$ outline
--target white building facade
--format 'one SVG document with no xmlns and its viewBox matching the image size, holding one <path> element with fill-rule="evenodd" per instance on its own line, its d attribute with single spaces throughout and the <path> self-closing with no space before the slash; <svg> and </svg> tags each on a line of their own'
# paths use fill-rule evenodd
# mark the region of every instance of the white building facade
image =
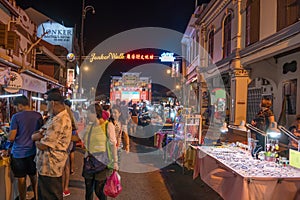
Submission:
<svg viewBox="0 0 300 200">
<path fill-rule="evenodd" d="M 210 100 L 209 104 L 218 107 L 218 99 L 226 98 L 226 103 L 225 107 L 230 111 L 229 123 L 234 124 L 239 124 L 241 120 L 251 121 L 258 109 L 261 97 L 270 97 L 273 101 L 273 109 L 276 121 L 281 120 L 282 124 L 291 124 L 296 114 L 300 113 L 299 103 L 300 99 L 296 96 L 300 92 L 298 87 L 300 74 L 299 64 L 300 44 L 299 40 L 300 34 L 300 2 L 295 0 L 213 0 L 208 4 L 201 6 L 201 9 L 197 8 L 198 13 L 196 21 L 188 26 L 186 30 L 194 27 L 194 32 L 198 33 L 199 43 L 199 54 L 194 65 L 192 61 L 186 65 L 186 77 L 188 77 L 190 68 L 197 65 L 197 81 L 202 87 L 202 92 L 208 90 L 210 94 Z M 195 41 L 193 36 L 186 34 L 182 41 L 184 47 L 188 38 Z M 218 96 L 216 94 L 219 89 L 224 91 L 224 95 Z M 191 45 L 188 50 L 183 48 L 184 52 L 192 52 Z M 286 108 L 282 113 L 282 108 L 285 102 Z M 201 102 L 203 95 L 200 94 L 200 106 Z"/>
</svg>

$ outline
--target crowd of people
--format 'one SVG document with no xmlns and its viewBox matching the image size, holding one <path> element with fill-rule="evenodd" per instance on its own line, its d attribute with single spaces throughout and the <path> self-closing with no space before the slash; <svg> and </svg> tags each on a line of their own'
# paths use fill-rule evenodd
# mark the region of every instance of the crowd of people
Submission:
<svg viewBox="0 0 300 200">
<path fill-rule="evenodd" d="M 101 200 L 106 198 L 103 189 L 107 176 L 114 170 L 118 170 L 120 163 L 120 156 L 122 151 L 130 152 L 130 146 L 128 132 L 134 134 L 138 125 L 144 126 L 149 125 L 151 121 L 155 124 L 162 124 L 164 120 L 155 112 L 151 113 L 152 120 L 149 111 L 145 102 L 138 104 L 127 103 L 124 101 L 117 100 L 114 105 L 94 103 L 85 108 L 82 106 L 77 106 L 75 112 L 72 108 L 72 103 L 63 97 L 61 91 L 57 88 L 49 90 L 46 94 L 47 111 L 42 114 L 30 109 L 28 98 L 25 95 L 14 98 L 14 105 L 17 112 L 12 116 L 8 140 L 13 144 L 11 150 L 11 166 L 13 174 L 18 180 L 18 185 L 19 199 L 25 200 L 27 191 L 26 182 L 26 175 L 30 177 L 35 199 L 61 199 L 66 196 L 70 196 L 69 183 L 70 177 L 74 172 L 74 164 L 75 160 L 74 151 L 79 142 L 86 151 L 85 158 L 92 154 L 95 158 L 103 163 L 105 167 L 99 171 L 91 173 L 85 170 L 85 165 L 83 168 L 82 175 L 85 180 L 86 193 L 85 195 L 86 199 L 93 199 L 93 192 Z M 109 159 L 113 164 L 109 166 Z"/>
<path fill-rule="evenodd" d="M 163 125 L 163 120 L 156 110 L 150 113 L 145 102 L 138 104 L 127 103 L 118 99 L 113 105 L 107 104 L 94 103 L 85 108 L 81 106 L 77 106 L 75 112 L 72 108 L 72 103 L 64 97 L 59 89 L 55 88 L 48 91 L 46 100 L 47 104 L 47 113 L 43 116 L 39 113 L 30 109 L 28 98 L 25 95 L 16 97 L 13 102 L 17 112 L 11 118 L 10 128 L 8 139 L 13 144 L 10 151 L 12 172 L 18 181 L 19 200 L 26 200 L 26 176 L 28 175 L 30 179 L 34 194 L 34 199 L 46 200 L 61 199 L 66 196 L 70 195 L 69 184 L 70 177 L 74 172 L 74 164 L 75 160 L 74 151 L 80 141 L 85 152 L 84 166 L 82 172 L 85 182 L 85 199 L 92 200 L 95 193 L 99 200 L 106 199 L 103 189 L 107 178 L 112 171 L 119 169 L 122 151 L 130 152 L 129 134 L 134 134 L 138 125 L 145 126 L 150 124 L 155 125 Z M 253 125 L 265 132 L 269 126 L 274 120 L 274 116 L 271 110 L 271 100 L 263 99 L 261 102 L 261 109 L 252 122 Z M 92 155 L 104 165 L 100 170 L 93 172 L 85 171 L 86 167 L 86 159 Z M 298 115 L 290 130 L 298 137 L 300 132 L 300 116 Z M 265 146 L 264 141 L 257 133 L 256 138 L 261 146 Z M 294 147 L 298 146 L 291 141 L 290 145 Z"/>
<path fill-rule="evenodd" d="M 72 105 L 70 101 L 65 99 L 59 89 L 55 88 L 48 91 L 46 100 L 47 104 L 47 115 L 43 116 L 39 113 L 30 109 L 28 97 L 24 96 L 15 97 L 14 102 L 17 112 L 12 117 L 8 139 L 13 144 L 10 151 L 12 172 L 18 181 L 19 200 L 25 200 L 27 191 L 26 180 L 27 175 L 30 177 L 35 199 L 45 200 L 62 199 L 66 196 L 70 195 L 69 184 L 70 177 L 74 172 L 74 153 L 77 143 L 81 140 L 85 151 L 85 157 L 91 154 L 104 165 L 102 170 L 91 173 L 83 169 L 82 174 L 84 178 L 86 191 L 85 196 L 88 200 L 93 199 L 94 191 L 99 200 L 106 199 L 103 189 L 107 177 L 114 170 L 119 170 L 121 151 L 129 152 L 128 124 L 131 119 L 127 105 L 120 104 L 116 104 L 111 107 L 101 105 L 97 103 L 89 105 L 87 109 L 78 106 L 76 112 L 71 109 Z M 80 124 L 82 131 L 78 131 Z"/>
</svg>

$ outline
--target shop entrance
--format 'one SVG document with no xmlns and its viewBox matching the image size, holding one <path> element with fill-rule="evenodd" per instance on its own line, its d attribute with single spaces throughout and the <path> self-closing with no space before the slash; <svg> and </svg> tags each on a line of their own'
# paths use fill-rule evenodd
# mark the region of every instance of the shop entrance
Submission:
<svg viewBox="0 0 300 200">
<path fill-rule="evenodd" d="M 248 88 L 248 94 L 247 103 L 248 101 L 247 108 L 247 120 L 245 120 L 249 123 L 251 123 L 252 119 L 254 119 L 255 115 L 259 112 L 260 108 L 260 103 L 262 98 L 268 98 L 272 100 L 272 105 L 271 110 L 273 110 L 273 87 L 271 83 L 267 79 L 261 78 L 255 78 L 249 83 Z"/>
</svg>

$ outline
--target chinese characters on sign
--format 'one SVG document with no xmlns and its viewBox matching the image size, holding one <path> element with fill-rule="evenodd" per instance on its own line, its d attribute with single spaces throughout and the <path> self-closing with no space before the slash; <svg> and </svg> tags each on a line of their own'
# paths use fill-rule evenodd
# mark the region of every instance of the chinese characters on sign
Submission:
<svg viewBox="0 0 300 200">
<path fill-rule="evenodd" d="M 152 60 L 154 59 L 154 55 L 152 54 L 136 54 L 132 53 L 134 54 L 126 54 L 126 59 L 139 60 Z"/>
<path fill-rule="evenodd" d="M 110 52 L 106 54 L 102 53 L 102 54 L 91 53 L 91 54 L 88 58 L 91 63 L 95 61 L 102 60 L 126 60 L 124 59 L 131 60 L 154 60 L 154 56 L 153 54 L 149 54 L 133 53 L 127 53 L 129 54 L 121 53 L 116 53 Z"/>
<path fill-rule="evenodd" d="M 176 56 L 174 56 L 174 53 L 170 53 L 166 52 L 163 53 L 159 56 L 155 56 L 154 54 L 148 53 L 119 53 L 111 52 L 98 54 L 94 52 L 87 57 L 89 61 L 89 62 L 93 63 L 92 62 L 100 60 L 135 60 L 151 60 L 158 59 L 162 62 L 174 62 L 176 58 Z"/>
</svg>

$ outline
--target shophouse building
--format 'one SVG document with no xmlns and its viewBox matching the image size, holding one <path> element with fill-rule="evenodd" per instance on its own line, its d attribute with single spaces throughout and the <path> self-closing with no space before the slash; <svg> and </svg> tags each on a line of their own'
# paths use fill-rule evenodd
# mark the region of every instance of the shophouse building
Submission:
<svg viewBox="0 0 300 200">
<path fill-rule="evenodd" d="M 259 109 L 259 105 L 261 97 L 268 97 L 272 99 L 273 103 L 273 109 L 275 116 L 275 120 L 284 125 L 290 124 L 293 120 L 296 114 L 300 113 L 299 103 L 300 99 L 296 94 L 300 92 L 297 86 L 299 74 L 299 49 L 300 6 L 299 1 L 295 0 L 212 0 L 209 4 L 200 6 L 196 11 L 199 12 L 194 23 L 190 21 L 187 31 L 193 27 L 193 31 L 195 36 L 186 34 L 183 39 L 184 47 L 188 38 L 198 44 L 199 53 L 191 62 L 186 65 L 186 76 L 188 81 L 195 66 L 198 70 L 196 76 L 198 85 L 202 85 L 200 90 L 200 101 L 199 105 L 202 106 L 201 101 L 205 102 L 202 98 L 204 92 L 208 91 L 210 95 L 209 104 L 214 106 L 217 113 L 220 109 L 222 113 L 227 107 L 230 112 L 229 122 L 232 124 L 239 124 L 242 119 L 250 122 Z M 192 45 L 185 49 L 186 53 L 192 52 L 195 47 Z M 226 99 L 224 106 L 223 98 Z M 195 13 L 191 18 L 195 18 Z"/>
<path fill-rule="evenodd" d="M 71 97 L 76 93 L 76 88 L 78 88 L 78 83 L 75 82 L 76 75 L 79 70 L 77 64 L 75 55 L 78 55 L 79 49 L 76 36 L 75 35 L 75 29 L 72 27 L 67 27 L 55 21 L 49 17 L 38 11 L 32 8 L 25 9 L 25 11 L 28 15 L 37 25 L 37 35 L 40 36 L 46 31 L 47 33 L 43 38 L 41 42 L 37 47 L 38 52 L 36 57 L 37 69 L 45 74 L 55 78 L 64 87 L 63 91 Z M 74 55 L 71 59 L 67 59 L 67 54 Z"/>
<path fill-rule="evenodd" d="M 25 94 L 30 100 L 31 106 L 34 110 L 41 111 L 43 110 L 41 102 L 43 95 L 49 88 L 58 87 L 64 89 L 67 84 L 67 64 L 66 57 L 69 52 L 66 48 L 58 44 L 51 44 L 44 39 L 49 35 L 50 30 L 41 30 L 37 23 L 33 20 L 30 12 L 26 12 L 18 6 L 14 0 L 7 1 L 5 0 L 0 0 L 0 87 L 0 95 L 16 95 Z M 11 103 L 13 99 L 11 97 L 1 96 L 0 100 L 1 114 L 1 121 L 9 122 L 9 120 L 14 110 Z"/>
</svg>

